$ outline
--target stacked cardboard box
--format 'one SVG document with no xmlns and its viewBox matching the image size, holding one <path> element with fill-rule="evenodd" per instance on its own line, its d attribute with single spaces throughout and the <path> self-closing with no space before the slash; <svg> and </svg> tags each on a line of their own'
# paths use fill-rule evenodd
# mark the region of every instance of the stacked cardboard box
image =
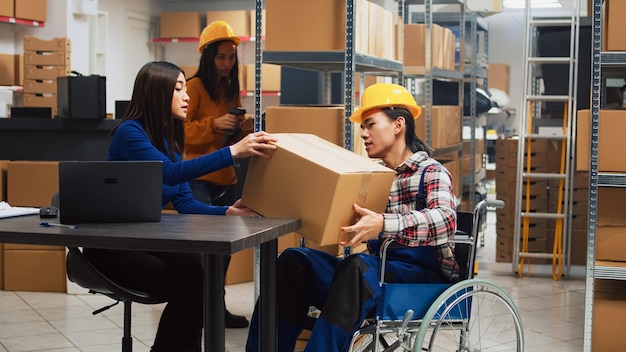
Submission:
<svg viewBox="0 0 626 352">
<path fill-rule="evenodd" d="M 424 67 L 426 63 L 426 53 L 425 49 L 426 37 L 425 24 L 404 24 L 404 47 L 404 54 L 405 73 L 409 73 L 413 74 L 420 73 L 424 73 Z M 432 25 L 431 58 L 430 67 L 451 70 L 455 70 L 455 36 L 451 30 L 435 24 Z"/>
<path fill-rule="evenodd" d="M 55 116 L 57 111 L 57 77 L 68 76 L 71 70 L 70 57 L 71 47 L 69 38 L 55 38 L 51 40 L 44 40 L 29 36 L 24 36 L 24 106 L 29 107 L 52 107 L 52 116 Z"/>
<path fill-rule="evenodd" d="M 496 190 L 497 198 L 505 201 L 505 207 L 496 211 L 496 233 L 497 237 L 496 252 L 496 262 L 511 262 L 513 257 L 516 210 L 516 181 L 519 171 L 517 167 L 518 155 L 518 139 L 497 139 L 496 144 Z M 548 208 L 547 193 L 547 182 L 543 180 L 536 180 L 528 179 L 522 188 L 523 204 L 522 212 L 546 212 Z M 528 252 L 546 253 L 548 247 L 547 224 L 547 219 L 540 219 L 528 218 Z M 547 172 L 547 162 L 548 140 L 534 140 L 525 145 L 530 145 L 531 165 L 531 172 Z M 532 263 L 543 264 L 547 262 L 543 259 L 533 259 Z M 524 154 L 524 165 L 527 165 L 528 155 L 527 150 Z M 523 234 L 523 225 L 520 224 L 520 234 Z"/>
<path fill-rule="evenodd" d="M 345 49 L 345 25 L 346 11 L 345 2 L 334 0 L 327 0 L 312 2 L 301 2 L 286 0 L 271 0 L 266 2 L 267 20 L 267 36 L 264 49 L 275 51 L 329 51 Z M 378 5 L 365 0 L 357 0 L 355 4 L 354 37 L 355 50 L 360 53 L 368 54 L 389 59 L 396 59 L 396 35 L 395 26 L 397 22 L 397 16 Z"/>
<path fill-rule="evenodd" d="M 201 18 L 200 13 L 192 11 L 186 12 L 164 12 L 160 14 L 160 37 L 165 38 L 198 38 L 201 30 Z"/>
<path fill-rule="evenodd" d="M 3 263 L 4 289 L 9 290 L 57 292 L 66 292 L 65 254 L 65 247 L 59 246 L 50 246 L 11 244 L 5 244 L 3 251 Z M 9 161 L 7 165 L 7 201 L 12 206 L 38 207 L 49 205 L 53 194 L 58 191 L 58 162 L 46 161 Z"/>
</svg>

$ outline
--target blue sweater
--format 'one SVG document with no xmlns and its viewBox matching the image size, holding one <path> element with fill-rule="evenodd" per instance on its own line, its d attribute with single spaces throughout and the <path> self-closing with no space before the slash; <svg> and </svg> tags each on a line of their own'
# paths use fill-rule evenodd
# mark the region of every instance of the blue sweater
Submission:
<svg viewBox="0 0 626 352">
<path fill-rule="evenodd" d="M 109 160 L 158 160 L 163 161 L 162 207 L 166 205 L 171 201 L 174 207 L 179 213 L 194 214 L 210 214 L 225 215 L 228 206 L 210 206 L 195 199 L 192 195 L 188 181 L 223 168 L 234 165 L 234 161 L 227 146 L 209 154 L 190 160 L 183 160 L 180 155 L 176 153 L 176 161 L 171 161 L 168 156 L 157 149 L 150 140 L 141 122 L 134 120 L 129 120 L 121 123 L 115 132 L 109 148 Z"/>
</svg>

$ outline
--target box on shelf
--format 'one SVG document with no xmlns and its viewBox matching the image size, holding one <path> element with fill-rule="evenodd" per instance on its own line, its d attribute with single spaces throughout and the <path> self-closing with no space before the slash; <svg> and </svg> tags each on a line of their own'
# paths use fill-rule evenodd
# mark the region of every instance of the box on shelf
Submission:
<svg viewBox="0 0 626 352">
<path fill-rule="evenodd" d="M 488 75 L 489 79 L 488 81 L 489 89 L 498 89 L 508 94 L 509 94 L 510 84 L 510 67 L 508 64 L 498 63 L 489 63 Z"/>
<path fill-rule="evenodd" d="M 431 148 L 435 149 L 461 143 L 461 116 L 459 106 L 432 106 L 431 127 Z M 421 116 L 415 120 L 415 131 L 417 136 L 426 141 L 425 134 L 425 121 L 424 114 L 423 111 Z"/>
<path fill-rule="evenodd" d="M 379 213 L 385 210 L 395 172 L 387 168 L 312 134 L 298 134 L 276 133 L 278 149 L 274 151 L 271 159 L 259 158 L 252 158 L 247 173 L 254 176 L 246 178 L 242 196 L 242 203 L 264 216 L 275 217 L 302 218 L 302 226 L 298 233 L 321 245 L 337 244 L 346 239 L 341 237 L 339 227 L 354 224 L 355 216 L 352 205 L 356 203 Z"/>
<path fill-rule="evenodd" d="M 626 128 L 626 110 L 617 110 L 601 109 L 599 113 L 598 152 L 598 172 L 626 172 L 626 164 L 624 161 L 622 152 L 626 147 L 626 140 L 623 136 L 623 132 Z M 576 169 L 580 171 L 583 170 L 589 170 L 590 136 L 591 121 L 590 110 L 578 110 L 576 154 Z"/>
<path fill-rule="evenodd" d="M 404 24 L 403 31 L 404 29 L 404 50 L 403 54 L 405 67 L 414 67 L 405 71 L 412 73 L 415 68 L 424 67 L 426 63 L 425 60 L 425 24 Z M 450 30 L 436 24 L 432 24 L 432 37 L 431 50 L 432 56 L 431 67 L 451 70 L 455 70 L 454 63 L 454 36 Z"/>
<path fill-rule="evenodd" d="M 265 50 L 272 51 L 322 51 L 345 50 L 345 25 L 346 11 L 345 2 L 333 0 L 322 0 L 313 2 L 307 1 L 275 0 L 267 0 L 265 4 L 267 18 L 266 22 L 267 26 L 266 33 Z M 364 41 L 358 37 L 362 35 L 370 36 L 374 33 L 370 31 L 355 32 L 354 42 L 358 44 Z M 364 20 L 358 17 L 363 15 L 363 12 L 355 10 L 356 17 L 355 24 Z M 357 0 L 354 5 L 357 9 L 369 1 L 363 0 Z M 363 50 L 367 48 L 357 48 Z"/>
<path fill-rule="evenodd" d="M 212 11 L 206 12 L 206 21 L 207 25 L 212 22 L 217 20 L 221 20 L 227 22 L 233 29 L 235 34 L 240 37 L 247 37 L 253 35 L 251 33 L 250 20 L 250 11 L 246 10 L 241 10 L 237 11 Z"/>
<path fill-rule="evenodd" d="M 15 15 L 15 11 L 14 4 L 15 6 L 14 0 L 0 0 L 0 16 L 10 17 L 14 17 Z M 0 281 L 0 286 L 1 284 L 1 279 Z"/>
<path fill-rule="evenodd" d="M 266 107 L 265 130 L 270 133 L 304 133 L 313 134 L 339 146 L 343 146 L 345 111 L 343 105 L 280 105 Z"/>
<path fill-rule="evenodd" d="M 12 206 L 38 207 L 50 205 L 53 194 L 58 191 L 58 162 L 54 161 L 9 161 L 7 168 L 7 197 L 8 203 Z"/>
<path fill-rule="evenodd" d="M 201 31 L 201 22 L 200 13 L 190 11 L 188 12 L 162 12 L 160 15 L 160 37 L 165 38 L 198 38 Z"/>
<path fill-rule="evenodd" d="M 462 183 L 461 162 L 461 158 L 456 160 L 452 160 L 448 161 L 442 163 L 445 168 L 449 171 L 452 181 L 453 192 L 457 198 L 461 197 L 459 190 L 463 188 L 461 187 Z"/>
<path fill-rule="evenodd" d="M 47 0 L 15 0 L 15 17 L 17 18 L 43 22 L 47 21 Z"/>
<path fill-rule="evenodd" d="M 396 39 L 394 15 L 389 11 L 385 10 L 382 6 L 374 3 L 369 3 L 369 21 L 368 25 L 369 35 L 367 36 L 368 42 L 367 50 L 365 52 L 378 57 L 392 60 L 396 59 Z M 355 35 L 358 40 L 358 35 L 355 30 Z"/>
<path fill-rule="evenodd" d="M 617 13 L 622 14 L 626 12 L 626 2 L 619 0 L 608 0 L 604 2 L 603 11 L 604 18 L 602 24 L 602 31 L 603 51 L 626 51 L 626 37 L 623 35 L 626 31 L 626 23 L 623 19 L 622 15 L 618 16 Z"/>
<path fill-rule="evenodd" d="M 19 81 L 19 60 L 20 56 L 11 54 L 0 54 L 0 86 L 9 86 L 18 85 Z"/>
<path fill-rule="evenodd" d="M 24 79 L 41 80 L 55 80 L 59 77 L 68 76 L 71 74 L 71 70 L 70 66 L 56 66 L 34 65 L 24 65 L 24 73 L 23 75 Z"/>
<path fill-rule="evenodd" d="M 71 56 L 69 52 L 57 51 L 51 52 L 29 51 L 24 51 L 24 65 L 57 66 L 64 66 L 71 67 Z"/>
<path fill-rule="evenodd" d="M 47 94 L 45 93 L 53 94 L 57 94 L 57 80 L 34 80 L 28 79 L 24 80 L 23 89 L 24 93 L 38 93 Z"/>
<path fill-rule="evenodd" d="M 280 91 L 281 81 L 281 66 L 277 65 L 267 64 L 262 64 L 261 71 L 262 72 L 261 77 L 261 91 L 272 91 L 276 92 Z M 244 87 L 246 91 L 254 91 L 255 87 L 255 64 L 250 64 L 240 68 L 241 72 L 241 69 L 245 69 L 245 76 L 246 78 Z M 247 79 L 248 76 L 252 79 Z"/>
<path fill-rule="evenodd" d="M 45 93 L 47 94 L 40 93 L 34 94 L 36 93 L 23 93 L 23 107 L 50 107 L 52 110 L 52 115 L 53 117 L 57 115 L 57 94 L 53 94 Z"/>
<path fill-rule="evenodd" d="M 596 238 L 596 260 L 617 261 L 626 262 L 626 226 L 597 226 L 596 231 L 597 231 Z"/>
<path fill-rule="evenodd" d="M 51 51 L 49 52 L 58 51 L 70 53 L 71 49 L 71 43 L 70 38 L 64 37 L 58 38 L 54 38 L 50 40 L 44 40 L 33 36 L 25 35 L 24 38 L 24 51 Z"/>
<path fill-rule="evenodd" d="M 594 279 L 592 330 L 592 351 L 619 351 L 623 349 L 624 343 L 622 334 L 623 328 L 626 324 L 626 281 L 618 280 L 610 280 Z M 624 263 L 616 263 L 616 265 L 624 269 Z"/>
</svg>

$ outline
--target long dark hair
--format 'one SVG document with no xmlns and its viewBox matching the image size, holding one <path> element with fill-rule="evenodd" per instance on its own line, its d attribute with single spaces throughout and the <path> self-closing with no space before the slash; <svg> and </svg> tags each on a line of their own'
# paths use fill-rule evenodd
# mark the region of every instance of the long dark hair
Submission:
<svg viewBox="0 0 626 352">
<path fill-rule="evenodd" d="M 415 122 L 413 117 L 409 111 L 405 108 L 391 107 L 385 107 L 387 108 L 382 108 L 382 112 L 386 114 L 390 118 L 395 121 L 399 117 L 403 117 L 405 121 L 406 126 L 405 135 L 405 140 L 407 147 L 414 153 L 420 151 L 425 151 L 430 157 L 432 153 L 432 149 L 422 140 L 415 134 Z"/>
<path fill-rule="evenodd" d="M 179 75 L 183 71 L 177 66 L 171 63 L 163 61 L 154 61 L 146 64 L 140 69 L 135 80 L 132 97 L 122 121 L 131 120 L 140 120 L 151 141 L 158 150 L 169 156 L 171 160 L 175 160 L 175 153 L 184 154 L 184 123 L 182 119 L 174 118 L 172 114 L 172 104 L 173 94 Z M 117 127 L 111 132 L 113 136 Z"/>
<path fill-rule="evenodd" d="M 215 65 L 215 59 L 218 53 L 218 49 L 220 44 L 228 40 L 217 41 L 205 46 L 202 52 L 199 65 L 198 70 L 194 77 L 199 78 L 211 99 L 216 103 L 220 103 L 220 95 L 223 94 L 226 101 L 236 101 L 240 93 L 239 78 L 239 64 L 237 50 L 235 53 L 235 63 L 229 73 L 228 77 L 224 79 L 218 79 L 218 74 Z"/>
</svg>

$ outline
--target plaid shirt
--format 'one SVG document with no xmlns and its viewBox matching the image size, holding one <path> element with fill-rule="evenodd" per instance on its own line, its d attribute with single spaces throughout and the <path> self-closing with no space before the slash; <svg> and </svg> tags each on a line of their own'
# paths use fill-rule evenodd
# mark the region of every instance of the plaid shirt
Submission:
<svg viewBox="0 0 626 352">
<path fill-rule="evenodd" d="M 454 259 L 452 247 L 448 240 L 453 237 L 456 230 L 456 199 L 452 190 L 452 182 L 449 172 L 438 162 L 430 157 L 424 152 L 416 152 L 396 169 L 396 176 L 392 186 L 384 218 L 384 223 L 381 237 L 395 239 L 398 243 L 412 247 L 421 246 L 432 246 L 436 248 L 442 271 L 448 278 L 454 273 L 458 273 L 458 266 Z M 429 167 L 424 174 L 424 209 L 417 209 L 423 206 L 417 200 L 423 169 Z"/>
</svg>

